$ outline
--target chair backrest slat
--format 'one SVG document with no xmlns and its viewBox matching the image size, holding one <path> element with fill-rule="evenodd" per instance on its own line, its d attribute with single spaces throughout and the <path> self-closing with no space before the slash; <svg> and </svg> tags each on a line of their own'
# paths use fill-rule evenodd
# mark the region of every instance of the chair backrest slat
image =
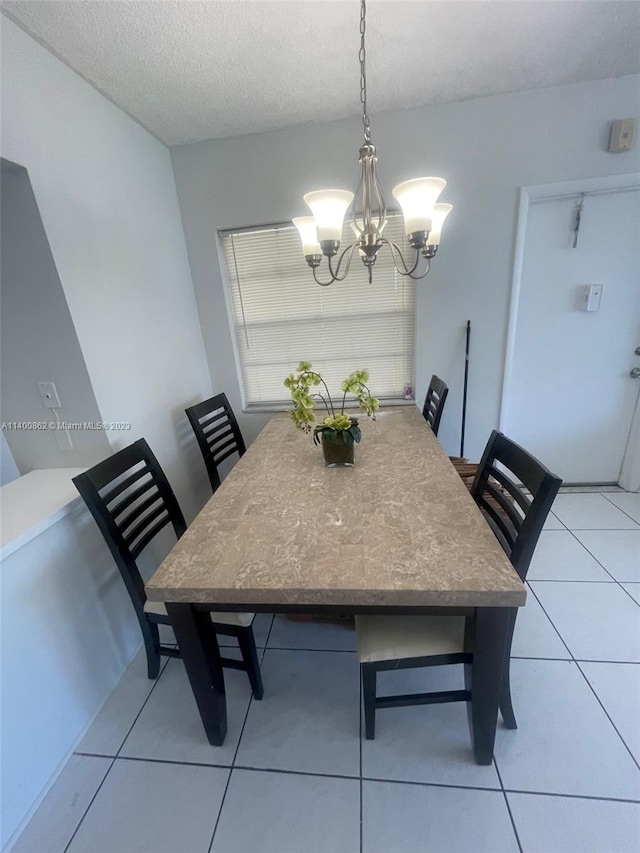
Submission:
<svg viewBox="0 0 640 853">
<path fill-rule="evenodd" d="M 437 436 L 442 415 L 448 392 L 448 387 L 444 381 L 434 374 L 431 379 L 427 392 L 422 412 L 425 419 L 431 428 L 434 434 Z"/>
<path fill-rule="evenodd" d="M 221 393 L 185 410 L 194 432 L 204 459 L 213 492 L 217 490 L 221 482 L 218 465 L 234 453 L 241 457 L 246 451 L 246 446 L 234 414 L 225 394 Z"/>
<path fill-rule="evenodd" d="M 141 612 L 146 598 L 143 581 L 136 564 L 137 557 L 159 532 L 170 523 L 179 539 L 186 530 L 186 523 L 174 493 L 156 458 L 143 438 L 72 479 L 94 518 L 112 554 L 136 608 Z"/>
<path fill-rule="evenodd" d="M 162 502 L 158 503 L 159 496 L 152 496 L 152 503 L 154 507 L 151 511 L 141 516 L 135 516 L 140 519 L 134 526 L 129 526 L 123 533 L 123 537 L 128 547 L 133 549 L 134 544 L 149 526 L 150 523 L 162 516 L 164 517 L 164 524 L 168 523 L 169 519 L 166 508 Z"/>
<path fill-rule="evenodd" d="M 147 531 L 141 538 L 130 547 L 135 560 L 153 539 L 167 524 L 169 520 L 168 518 L 163 518 L 150 528 Z"/>
</svg>

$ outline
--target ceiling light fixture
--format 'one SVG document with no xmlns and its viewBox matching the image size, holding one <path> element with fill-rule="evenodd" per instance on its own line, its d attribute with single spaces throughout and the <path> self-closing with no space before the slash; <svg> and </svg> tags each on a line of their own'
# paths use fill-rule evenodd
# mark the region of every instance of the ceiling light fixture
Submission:
<svg viewBox="0 0 640 853">
<path fill-rule="evenodd" d="M 363 112 L 364 143 L 359 151 L 361 177 L 356 193 L 337 189 L 321 190 L 307 193 L 303 198 L 314 215 L 294 218 L 293 222 L 300 234 L 305 258 L 317 283 L 325 287 L 347 277 L 356 248 L 368 271 L 370 283 L 374 263 L 383 244 L 389 248 L 398 274 L 421 280 L 428 274 L 431 259 L 436 255 L 444 222 L 453 205 L 435 203 L 447 183 L 443 178 L 425 177 L 406 181 L 396 186 L 392 192 L 402 210 L 407 237 L 416 254 L 413 263 L 406 262 L 399 246 L 382 235 L 387 222 L 387 210 L 377 174 L 376 148 L 371 141 L 371 131 L 367 108 L 365 33 L 366 29 L 366 0 L 361 0 L 360 29 L 361 38 L 359 55 L 360 71 L 360 96 Z M 356 240 L 343 250 L 335 266 L 332 260 L 339 252 L 344 218 L 349 209 L 352 227 Z M 317 274 L 323 255 L 327 257 L 330 280 L 322 282 Z M 425 268 L 418 273 L 421 258 L 426 260 Z"/>
</svg>

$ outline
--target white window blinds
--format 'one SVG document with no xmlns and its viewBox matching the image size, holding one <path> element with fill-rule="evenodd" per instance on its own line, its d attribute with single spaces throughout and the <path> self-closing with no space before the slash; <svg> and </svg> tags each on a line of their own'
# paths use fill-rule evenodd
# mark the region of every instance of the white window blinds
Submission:
<svg viewBox="0 0 640 853">
<path fill-rule="evenodd" d="M 228 276 L 232 317 L 246 405 L 282 403 L 289 400 L 289 393 L 283 384 L 284 377 L 295 370 L 300 359 L 309 360 L 323 375 L 332 393 L 340 394 L 340 382 L 356 368 L 369 368 L 371 391 L 381 399 L 401 397 L 405 386 L 413 384 L 414 318 L 415 289 L 413 280 L 396 274 L 388 248 L 381 249 L 373 273 L 373 283 L 369 284 L 366 270 L 356 253 L 347 279 L 324 288 L 317 285 L 302 255 L 298 233 L 292 225 L 221 233 Z M 394 214 L 390 216 L 384 235 L 405 247 L 402 216 Z M 343 246 L 352 239 L 347 225 L 343 234 Z M 321 280 L 327 280 L 326 262 L 323 258 Z"/>
</svg>

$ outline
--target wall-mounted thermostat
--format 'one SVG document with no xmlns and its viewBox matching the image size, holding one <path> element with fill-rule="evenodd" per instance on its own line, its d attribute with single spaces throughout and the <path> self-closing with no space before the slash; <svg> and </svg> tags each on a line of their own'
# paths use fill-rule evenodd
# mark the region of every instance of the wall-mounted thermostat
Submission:
<svg viewBox="0 0 640 853">
<path fill-rule="evenodd" d="M 600 283 L 595 285 L 585 285 L 583 289 L 582 306 L 582 310 L 589 312 L 593 312 L 599 310 L 604 286 Z"/>
<path fill-rule="evenodd" d="M 611 131 L 608 151 L 614 153 L 633 150 L 636 136 L 636 120 L 632 118 L 614 121 L 611 125 Z"/>
</svg>

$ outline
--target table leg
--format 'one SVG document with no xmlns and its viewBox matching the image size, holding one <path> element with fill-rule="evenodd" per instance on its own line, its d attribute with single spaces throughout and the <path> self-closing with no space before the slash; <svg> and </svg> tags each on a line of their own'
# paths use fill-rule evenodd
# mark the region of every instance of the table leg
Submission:
<svg viewBox="0 0 640 853">
<path fill-rule="evenodd" d="M 191 604 L 167 603 L 166 606 L 208 740 L 211 745 L 218 746 L 223 744 L 227 730 L 227 715 L 224 677 L 220 651 L 215 631 L 208 612 L 197 611 Z"/>
<path fill-rule="evenodd" d="M 490 765 L 492 761 L 499 705 L 505 661 L 505 653 L 512 608 L 477 607 L 472 664 L 465 666 L 465 688 L 471 691 L 471 702 L 467 703 L 470 731 L 476 762 L 480 765 Z"/>
</svg>

